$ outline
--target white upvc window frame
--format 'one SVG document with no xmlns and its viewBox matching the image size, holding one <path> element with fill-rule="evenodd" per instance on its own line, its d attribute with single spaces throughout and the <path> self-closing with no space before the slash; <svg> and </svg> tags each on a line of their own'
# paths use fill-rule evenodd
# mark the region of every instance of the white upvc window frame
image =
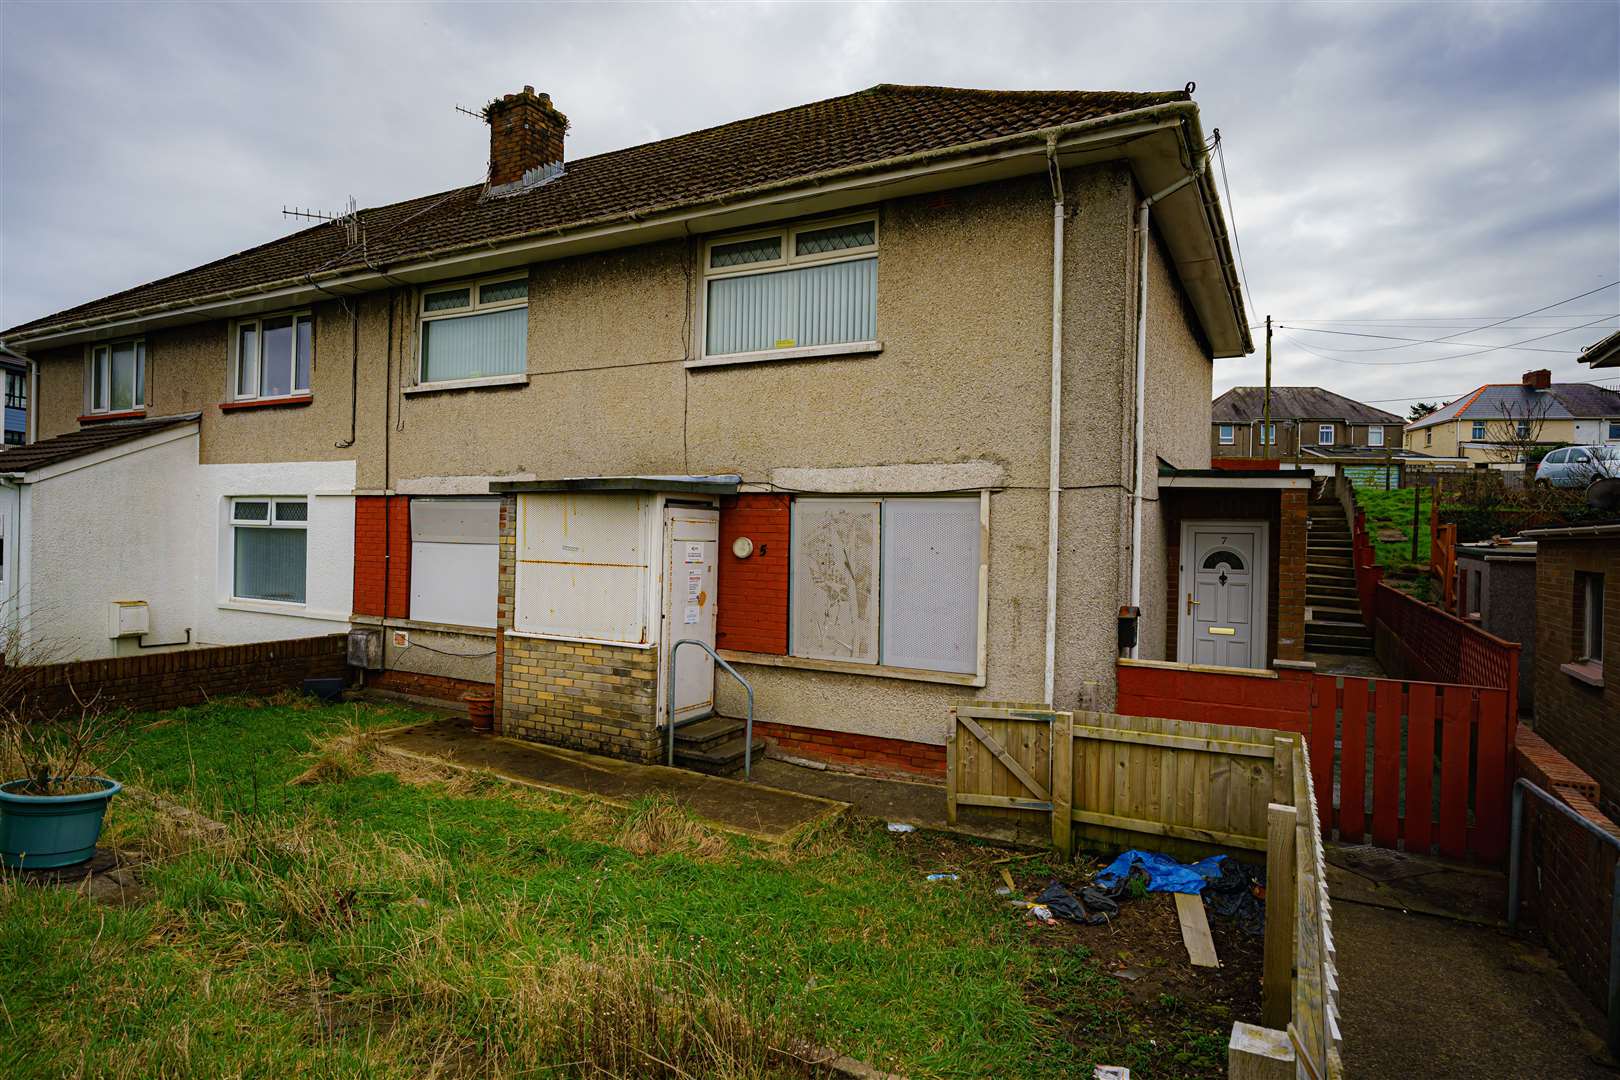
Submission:
<svg viewBox="0 0 1620 1080">
<path fill-rule="evenodd" d="M 882 231 L 881 215 L 876 207 L 866 211 L 792 222 L 772 227 L 717 235 L 707 238 L 703 246 L 695 359 L 687 361 L 687 367 L 733 364 L 778 359 L 842 356 L 881 352 L 881 341 L 875 337 L 867 341 L 775 348 L 751 352 L 712 354 L 707 353 L 710 281 L 744 277 L 814 265 L 824 265 L 881 257 Z M 798 234 L 871 221 L 874 241 L 869 245 L 827 253 L 800 256 L 795 254 Z M 715 247 L 777 236 L 781 240 L 778 258 L 731 268 L 711 269 L 712 252 Z"/>
<path fill-rule="evenodd" d="M 1218 445 L 1227 446 L 1235 445 L 1235 424 L 1222 423 L 1218 425 Z"/>
<path fill-rule="evenodd" d="M 145 411 L 145 390 L 146 342 L 143 336 L 96 343 L 87 347 L 86 354 L 84 397 L 86 415 L 103 415 Z M 114 349 L 126 345 L 131 346 L 135 353 L 135 368 L 132 400 L 128 408 L 111 408 L 111 359 Z M 105 393 L 105 400 L 98 401 L 96 392 L 98 367 L 106 369 L 100 384 Z"/>
<path fill-rule="evenodd" d="M 448 389 L 465 386 L 501 385 L 527 381 L 528 359 L 528 333 L 524 335 L 525 348 L 517 371 L 474 378 L 429 380 L 425 378 L 424 370 L 426 358 L 426 328 L 429 323 L 519 308 L 528 309 L 532 282 L 529 268 L 525 265 L 506 272 L 474 278 L 452 280 L 419 286 L 416 304 L 416 339 L 413 386 L 424 389 Z M 427 312 L 426 305 L 429 297 L 463 288 L 468 289 L 469 303 L 467 307 Z M 522 298 L 498 301 L 481 302 L 480 296 L 483 286 L 511 283 L 522 281 L 525 287 Z"/>
<path fill-rule="evenodd" d="M 1482 420 L 1473 420 L 1471 423 L 1471 430 L 1470 441 L 1480 441 L 1487 438 L 1487 433 L 1486 422 Z"/>
<path fill-rule="evenodd" d="M 308 590 L 307 543 L 308 519 L 313 500 L 306 496 L 246 495 L 230 497 L 228 523 L 232 534 L 227 549 L 230 553 L 230 562 L 227 593 L 232 604 L 265 605 L 293 609 L 301 609 L 307 606 Z M 306 533 L 306 576 L 304 601 L 291 601 L 239 596 L 236 586 L 237 577 L 235 531 L 240 528 L 304 529 Z M 245 519 L 239 515 L 238 506 L 263 502 L 268 507 L 265 520 Z M 298 504 L 304 507 L 304 518 L 284 521 L 280 516 L 280 505 Z"/>
<path fill-rule="evenodd" d="M 316 360 L 316 340 L 314 312 L 311 307 L 273 312 L 233 320 L 230 325 L 227 400 L 233 402 L 270 402 L 306 398 L 312 395 L 311 386 L 297 387 L 297 327 L 300 320 L 308 320 L 310 324 L 310 354 L 307 381 L 312 384 Z M 255 354 L 252 358 L 252 383 L 261 392 L 263 385 L 262 361 L 264 346 L 264 322 L 291 318 L 293 325 L 293 352 L 289 391 L 283 394 L 241 393 L 243 360 L 241 344 L 242 330 L 249 326 L 254 327 Z"/>
<path fill-rule="evenodd" d="M 1385 430 L 1384 425 L 1369 425 L 1367 429 L 1368 446 L 1381 448 L 1385 446 Z"/>
<path fill-rule="evenodd" d="M 1620 417 L 1611 417 L 1603 421 L 1605 435 L 1604 442 L 1620 442 Z"/>
<path fill-rule="evenodd" d="M 1254 426 L 1257 428 L 1260 445 L 1265 446 L 1277 446 L 1277 436 L 1278 422 L 1273 422 L 1268 425 L 1262 422 L 1256 421 Z"/>
<path fill-rule="evenodd" d="M 1604 602 L 1607 583 L 1606 575 L 1600 572 L 1581 572 L 1579 580 L 1582 593 L 1583 620 L 1580 629 L 1581 637 L 1577 651 L 1577 662 L 1601 665 L 1603 660 L 1604 640 Z"/>
<path fill-rule="evenodd" d="M 1330 446 L 1335 445 L 1335 425 L 1328 423 L 1318 425 L 1318 429 L 1317 446 Z"/>
</svg>

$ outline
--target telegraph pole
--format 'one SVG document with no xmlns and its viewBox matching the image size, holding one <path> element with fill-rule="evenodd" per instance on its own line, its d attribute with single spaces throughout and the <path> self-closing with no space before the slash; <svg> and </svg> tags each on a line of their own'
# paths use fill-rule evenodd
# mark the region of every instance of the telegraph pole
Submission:
<svg viewBox="0 0 1620 1080">
<path fill-rule="evenodd" d="M 1265 384 L 1263 399 L 1263 415 L 1261 433 L 1262 442 L 1266 449 L 1263 457 L 1270 458 L 1275 447 L 1275 440 L 1272 434 L 1270 415 L 1272 372 L 1272 317 L 1268 315 L 1266 319 L 1266 338 L 1265 343 L 1266 351 Z"/>
</svg>

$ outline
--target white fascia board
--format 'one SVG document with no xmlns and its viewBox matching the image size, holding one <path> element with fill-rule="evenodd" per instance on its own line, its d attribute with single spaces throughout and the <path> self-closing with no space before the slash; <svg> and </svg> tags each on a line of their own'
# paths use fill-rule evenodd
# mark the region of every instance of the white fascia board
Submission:
<svg viewBox="0 0 1620 1080">
<path fill-rule="evenodd" d="M 27 472 L 19 482 L 26 484 L 33 484 L 75 472 L 126 456 L 165 445 L 183 439 L 197 439 L 199 434 L 199 422 L 192 422 L 165 429 L 143 437 Z"/>
<path fill-rule="evenodd" d="M 71 325 L 56 332 L 17 336 L 16 342 L 37 346 L 60 346 L 215 319 L 259 313 L 389 287 L 401 281 L 417 284 L 485 273 L 593 252 L 862 206 L 878 201 L 985 183 L 1047 170 L 1046 138 L 1056 136 L 1060 163 L 1065 169 L 1109 160 L 1128 160 L 1143 187 L 1158 190 L 1184 174 L 1183 155 L 1203 152 L 1195 104 L 1174 102 L 1057 128 L 1015 135 L 873 164 L 856 175 L 795 181 L 794 187 L 731 198 L 693 208 L 637 215 L 559 232 L 491 240 L 476 248 L 364 271 L 310 278 L 265 291 L 253 289 L 182 307 L 145 312 L 119 320 Z M 1224 267 L 1207 206 L 1219 204 L 1206 177 L 1165 199 L 1155 210 L 1182 281 L 1217 356 L 1244 356 L 1253 348 L 1228 267 Z"/>
</svg>

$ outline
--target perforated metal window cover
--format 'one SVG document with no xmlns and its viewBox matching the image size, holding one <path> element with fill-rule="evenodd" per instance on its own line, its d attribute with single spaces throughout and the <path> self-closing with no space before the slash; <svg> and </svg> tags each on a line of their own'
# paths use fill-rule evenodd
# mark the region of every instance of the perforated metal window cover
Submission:
<svg viewBox="0 0 1620 1080">
<path fill-rule="evenodd" d="M 499 544 L 499 498 L 465 498 L 413 497 L 410 502 L 411 536 L 413 542 L 459 544 Z"/>
<path fill-rule="evenodd" d="M 869 664 L 878 663 L 878 601 L 881 558 L 879 540 L 882 501 L 877 499 L 795 499 L 791 513 L 792 549 L 790 572 L 790 650 L 795 656 Z"/>
<path fill-rule="evenodd" d="M 982 536 L 979 498 L 896 498 L 884 500 L 882 534 L 881 662 L 886 666 L 966 673 L 977 671 L 980 577 Z"/>
</svg>

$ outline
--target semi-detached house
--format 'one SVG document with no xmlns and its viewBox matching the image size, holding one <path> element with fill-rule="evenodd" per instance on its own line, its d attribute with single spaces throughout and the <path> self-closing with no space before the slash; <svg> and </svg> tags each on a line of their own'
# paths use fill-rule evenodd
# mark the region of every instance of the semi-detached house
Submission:
<svg viewBox="0 0 1620 1080">
<path fill-rule="evenodd" d="M 763 733 L 896 768 L 938 768 L 948 704 L 967 698 L 1110 704 L 1117 655 L 1162 659 L 1176 640 L 1178 573 L 1163 478 L 1208 486 L 1211 361 L 1252 347 L 1197 109 L 1189 93 L 1010 92 L 888 85 L 578 161 L 565 156 L 566 117 L 530 87 L 489 104 L 490 160 L 484 182 L 357 214 L 5 331 L 37 364 L 38 469 L 7 472 L 0 513 L 14 617 L 88 655 L 376 629 L 372 684 L 442 696 L 493 683 L 504 731 L 644 760 L 659 756 L 669 646 L 686 637 L 710 643 L 753 684 Z M 679 652 L 676 716 L 742 715 L 743 697 L 698 648 Z M 94 431 L 93 451 L 62 445 Z"/>
</svg>

